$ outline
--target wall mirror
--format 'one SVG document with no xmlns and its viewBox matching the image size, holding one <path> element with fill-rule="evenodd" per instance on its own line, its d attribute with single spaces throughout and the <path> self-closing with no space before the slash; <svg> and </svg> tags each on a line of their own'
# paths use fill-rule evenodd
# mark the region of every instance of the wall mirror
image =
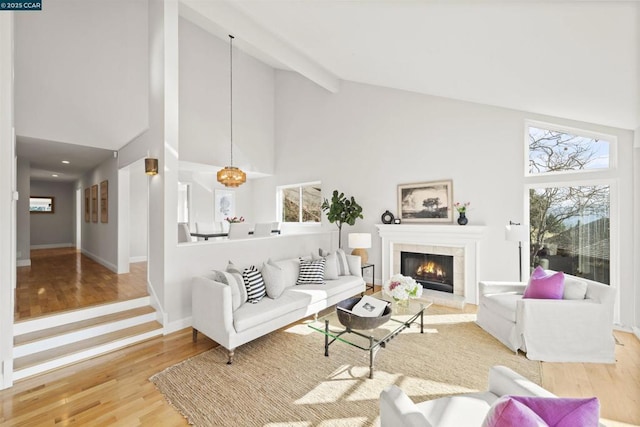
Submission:
<svg viewBox="0 0 640 427">
<path fill-rule="evenodd" d="M 47 213 L 52 214 L 55 212 L 54 197 L 38 196 L 30 196 L 29 211 L 32 213 Z"/>
</svg>

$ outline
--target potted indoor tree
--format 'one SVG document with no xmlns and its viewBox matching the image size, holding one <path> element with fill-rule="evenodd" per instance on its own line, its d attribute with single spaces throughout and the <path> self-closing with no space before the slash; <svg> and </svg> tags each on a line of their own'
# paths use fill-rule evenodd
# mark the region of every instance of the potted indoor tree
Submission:
<svg viewBox="0 0 640 427">
<path fill-rule="evenodd" d="M 338 228 L 339 236 L 339 246 L 341 249 L 341 230 L 344 223 L 353 226 L 358 218 L 363 219 L 362 208 L 355 200 L 353 196 L 347 197 L 341 192 L 334 190 L 332 194 L 331 202 L 325 198 L 323 202 L 321 208 L 325 212 L 330 223 L 335 223 Z"/>
</svg>

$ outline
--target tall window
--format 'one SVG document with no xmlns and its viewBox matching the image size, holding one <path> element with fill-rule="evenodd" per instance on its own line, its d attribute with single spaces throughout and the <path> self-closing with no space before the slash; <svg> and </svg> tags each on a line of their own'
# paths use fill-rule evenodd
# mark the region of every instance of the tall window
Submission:
<svg viewBox="0 0 640 427">
<path fill-rule="evenodd" d="M 611 180 L 606 174 L 593 175 L 594 171 L 608 171 L 614 163 L 615 141 L 613 137 L 535 123 L 527 123 L 528 170 L 530 238 L 530 268 L 540 265 L 546 269 L 561 271 L 610 285 L 610 254 Z M 557 174 L 556 180 L 551 184 L 546 176 Z"/>
<path fill-rule="evenodd" d="M 321 205 L 322 201 L 321 194 L 321 186 L 320 182 L 307 183 L 291 185 L 278 187 L 278 215 L 281 222 L 298 223 L 319 223 L 321 220 Z"/>
</svg>

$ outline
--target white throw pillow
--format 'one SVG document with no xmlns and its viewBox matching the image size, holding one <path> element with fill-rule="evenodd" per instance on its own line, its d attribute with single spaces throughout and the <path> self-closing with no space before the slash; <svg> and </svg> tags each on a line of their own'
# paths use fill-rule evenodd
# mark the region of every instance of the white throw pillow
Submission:
<svg viewBox="0 0 640 427">
<path fill-rule="evenodd" d="M 335 252 L 331 253 L 320 248 L 319 251 L 319 255 L 312 254 L 312 259 L 315 260 L 323 258 L 325 259 L 325 265 L 324 280 L 335 280 L 339 278 L 337 255 Z"/>
<path fill-rule="evenodd" d="M 274 262 L 270 258 L 267 263 L 277 266 L 282 270 L 283 282 L 283 286 L 286 288 L 291 287 L 295 285 L 298 277 L 299 267 L 299 260 L 295 259 L 287 259 Z"/>
<path fill-rule="evenodd" d="M 284 274 L 281 268 L 268 262 L 263 264 L 261 271 L 262 276 L 266 287 L 266 293 L 269 298 L 276 299 L 281 296 L 284 290 Z"/>
<path fill-rule="evenodd" d="M 569 277 L 565 275 L 565 278 L 563 294 L 563 299 L 568 300 L 581 300 L 585 299 L 587 290 L 587 284 L 585 281 Z"/>
<path fill-rule="evenodd" d="M 324 278 L 327 280 L 334 280 L 338 279 L 339 275 L 337 255 L 335 252 L 329 254 L 324 257 L 326 261 L 325 266 Z"/>
<path fill-rule="evenodd" d="M 346 253 L 341 249 L 337 249 L 336 252 L 337 257 L 338 275 L 341 276 L 349 275 L 351 274 L 346 257 Z"/>
<path fill-rule="evenodd" d="M 238 269 L 230 260 L 225 271 L 233 275 L 237 283 L 242 284 L 240 287 L 240 297 L 244 304 L 248 299 L 248 295 L 246 289 L 244 285 L 244 280 L 242 275 L 243 269 Z"/>
<path fill-rule="evenodd" d="M 246 301 L 246 291 L 242 277 L 228 272 L 215 270 L 213 272 L 213 279 L 218 282 L 225 284 L 229 286 L 231 290 L 232 300 L 232 310 L 234 311 L 241 307 Z"/>
</svg>

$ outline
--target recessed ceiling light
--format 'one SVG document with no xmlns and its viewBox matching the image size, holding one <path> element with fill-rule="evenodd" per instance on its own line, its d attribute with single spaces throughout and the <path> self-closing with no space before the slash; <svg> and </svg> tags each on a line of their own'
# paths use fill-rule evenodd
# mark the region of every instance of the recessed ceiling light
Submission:
<svg viewBox="0 0 640 427">
<path fill-rule="evenodd" d="M 70 161 L 66 160 L 62 160 L 62 163 L 65 164 L 70 164 Z"/>
<path fill-rule="evenodd" d="M 58 177 L 58 174 L 52 174 L 52 177 Z"/>
</svg>

